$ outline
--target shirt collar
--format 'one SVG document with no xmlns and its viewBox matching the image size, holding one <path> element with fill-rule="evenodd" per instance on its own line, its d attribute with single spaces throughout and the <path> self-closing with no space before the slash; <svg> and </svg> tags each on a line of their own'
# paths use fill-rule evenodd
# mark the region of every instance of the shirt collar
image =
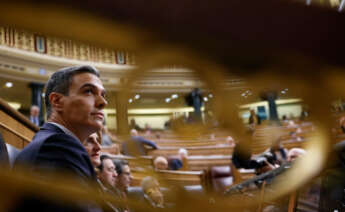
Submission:
<svg viewBox="0 0 345 212">
<path fill-rule="evenodd" d="M 80 141 L 78 137 L 73 133 L 65 127 L 62 125 L 55 122 L 47 122 L 56 126 L 64 132 L 64 133 L 69 135 L 75 138 Z"/>
</svg>

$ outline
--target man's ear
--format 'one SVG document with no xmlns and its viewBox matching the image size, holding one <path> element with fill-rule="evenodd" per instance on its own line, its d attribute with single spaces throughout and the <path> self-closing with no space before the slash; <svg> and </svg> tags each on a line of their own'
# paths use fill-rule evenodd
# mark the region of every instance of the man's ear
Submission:
<svg viewBox="0 0 345 212">
<path fill-rule="evenodd" d="M 49 99 L 52 109 L 53 109 L 58 112 L 62 111 L 63 106 L 64 104 L 63 97 L 64 95 L 59 93 L 53 92 L 49 95 Z"/>
</svg>

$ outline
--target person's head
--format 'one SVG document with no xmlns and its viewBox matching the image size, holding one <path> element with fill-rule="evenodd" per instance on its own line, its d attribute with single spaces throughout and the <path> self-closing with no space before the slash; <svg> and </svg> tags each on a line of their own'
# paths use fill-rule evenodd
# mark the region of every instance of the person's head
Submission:
<svg viewBox="0 0 345 212">
<path fill-rule="evenodd" d="M 131 129 L 130 131 L 130 135 L 133 136 L 138 136 L 138 133 L 136 129 Z"/>
<path fill-rule="evenodd" d="M 34 105 L 32 107 L 31 105 L 30 112 L 30 116 L 34 117 L 38 117 L 40 110 L 38 106 Z"/>
<path fill-rule="evenodd" d="M 101 138 L 101 134 L 99 131 L 96 133 L 94 133 L 90 135 L 87 139 L 82 142 L 83 144 L 83 145 L 88 153 L 89 156 L 92 164 L 95 168 L 99 166 L 101 163 L 100 158 L 100 154 L 101 146 L 100 148 Z"/>
<path fill-rule="evenodd" d="M 104 114 L 103 110 L 107 103 L 105 99 L 105 90 L 99 77 L 98 70 L 91 66 L 77 66 L 75 67 L 70 67 L 59 70 L 52 75 L 48 81 L 46 88 L 45 102 L 47 111 L 47 116 L 48 120 L 61 124 L 71 131 L 81 140 L 83 140 L 91 134 L 101 129 L 104 118 Z"/>
<path fill-rule="evenodd" d="M 116 182 L 116 187 L 120 189 L 122 191 L 126 191 L 130 185 L 132 178 L 130 168 L 127 161 L 121 160 L 114 160 L 116 171 L 118 175 Z"/>
<path fill-rule="evenodd" d="M 293 161 L 299 157 L 305 155 L 306 153 L 306 151 L 304 149 L 300 148 L 293 148 L 289 150 L 288 153 L 287 158 L 289 159 L 286 159 L 290 162 Z"/>
<path fill-rule="evenodd" d="M 159 157 L 155 158 L 154 163 L 154 167 L 159 170 L 167 170 L 168 168 L 168 162 L 166 158 L 162 156 L 157 156 Z"/>
<path fill-rule="evenodd" d="M 180 148 L 178 152 L 178 156 L 179 155 L 181 159 L 187 159 L 188 155 L 188 151 L 186 149 L 182 148 Z"/>
<path fill-rule="evenodd" d="M 114 188 L 116 184 L 116 179 L 118 175 L 117 174 L 114 162 L 113 163 L 113 159 L 106 155 L 102 155 L 100 159 L 101 162 L 99 168 L 99 172 L 98 176 L 99 180 L 103 183 L 103 185 L 109 188 Z"/>
<path fill-rule="evenodd" d="M 277 135 L 273 136 L 275 135 L 271 136 L 275 138 L 274 139 L 272 142 L 271 149 L 274 151 L 279 151 L 282 147 L 281 142 L 282 144 L 282 137 L 279 135 Z"/>
<path fill-rule="evenodd" d="M 141 182 L 141 186 L 144 193 L 145 194 L 157 205 L 158 205 L 162 206 L 164 201 L 163 195 L 160 189 L 158 181 L 154 178 L 150 176 L 146 176 Z"/>
</svg>

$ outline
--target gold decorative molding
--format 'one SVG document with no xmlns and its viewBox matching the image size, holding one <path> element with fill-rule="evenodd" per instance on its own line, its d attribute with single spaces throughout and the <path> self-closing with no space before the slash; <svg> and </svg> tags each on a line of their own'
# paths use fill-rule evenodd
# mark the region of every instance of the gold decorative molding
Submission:
<svg viewBox="0 0 345 212">
<path fill-rule="evenodd" d="M 125 50 L 120 49 L 116 50 L 101 48 L 84 43 L 76 41 L 68 40 L 55 37 L 47 36 L 40 34 L 18 29 L 16 29 L 9 27 L 0 27 L 0 45 L 18 49 L 42 54 L 52 56 L 83 61 L 87 61 L 99 63 L 123 65 L 135 65 L 135 58 L 134 54 Z"/>
</svg>

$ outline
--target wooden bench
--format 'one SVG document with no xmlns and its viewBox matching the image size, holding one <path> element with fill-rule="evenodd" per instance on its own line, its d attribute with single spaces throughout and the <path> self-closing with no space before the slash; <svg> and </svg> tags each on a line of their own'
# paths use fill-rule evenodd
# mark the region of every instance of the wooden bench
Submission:
<svg viewBox="0 0 345 212">
<path fill-rule="evenodd" d="M 113 159 L 124 160 L 128 161 L 129 165 L 132 169 L 153 169 L 153 165 L 152 156 L 144 156 L 136 157 L 121 155 L 115 155 L 106 153 L 106 155 L 110 156 Z"/>
<path fill-rule="evenodd" d="M 176 186 L 198 185 L 203 185 L 204 181 L 204 172 L 200 171 L 172 171 L 168 170 L 150 171 L 152 172 L 144 171 L 139 171 L 133 170 L 132 173 L 133 178 L 131 184 L 131 186 L 140 186 L 141 180 L 147 176 L 153 176 L 158 179 L 158 180 L 162 186 L 171 186 L 178 185 Z"/>
<path fill-rule="evenodd" d="M 209 169 L 213 166 L 222 166 L 229 165 L 231 162 L 232 155 L 211 155 L 209 156 L 189 156 L 188 159 L 188 166 L 189 170 L 194 171 L 206 170 Z"/>
<path fill-rule="evenodd" d="M 188 147 L 184 148 L 188 151 L 188 155 L 232 155 L 233 151 L 233 147 L 229 145 L 223 146 L 212 146 L 192 147 Z M 155 156 L 164 156 L 166 157 L 176 155 L 178 154 L 179 148 L 177 147 L 162 147 L 162 148 L 154 150 L 150 150 L 148 151 L 148 155 Z"/>
<path fill-rule="evenodd" d="M 14 109 L 4 101 L 0 98 L 0 132 L 4 138 L 5 142 L 19 149 L 23 149 L 26 145 L 30 143 L 34 135 L 39 129 L 37 126 L 30 122 L 30 120 L 20 113 Z"/>
<path fill-rule="evenodd" d="M 202 141 L 185 141 L 171 140 L 169 141 L 155 141 L 156 144 L 160 147 L 178 147 L 183 148 L 188 147 L 207 146 L 211 146 L 224 145 L 229 144 L 224 140 L 216 140 L 212 141 L 208 140 Z"/>
</svg>

